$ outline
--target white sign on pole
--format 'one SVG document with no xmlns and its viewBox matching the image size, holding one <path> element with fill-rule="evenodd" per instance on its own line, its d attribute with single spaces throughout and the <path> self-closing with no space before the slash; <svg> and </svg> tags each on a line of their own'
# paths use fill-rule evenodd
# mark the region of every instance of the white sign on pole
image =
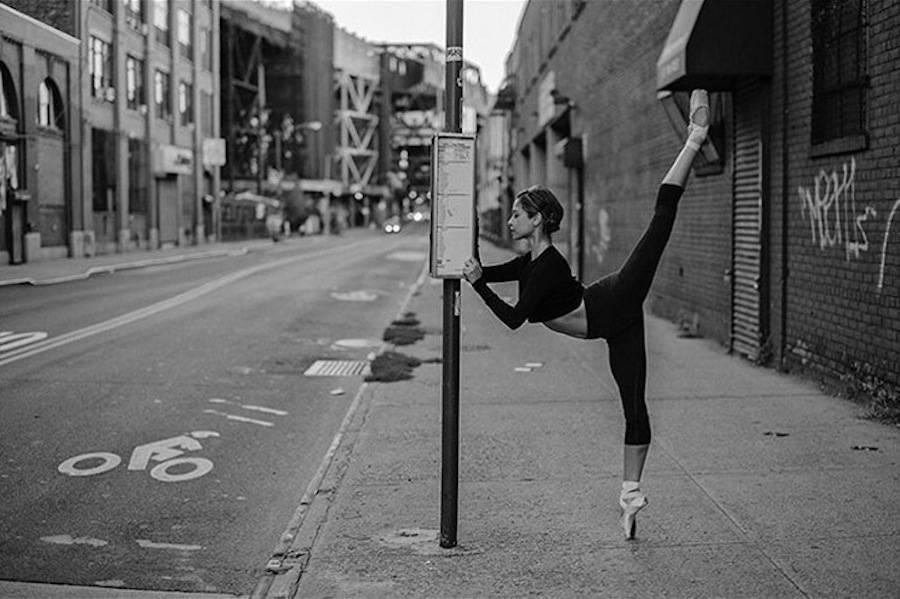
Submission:
<svg viewBox="0 0 900 599">
<path fill-rule="evenodd" d="M 433 138 L 432 153 L 432 205 L 430 257 L 430 275 L 435 278 L 462 278 L 463 263 L 474 254 L 476 243 L 475 218 L 475 136 L 467 134 L 439 133 Z"/>
</svg>

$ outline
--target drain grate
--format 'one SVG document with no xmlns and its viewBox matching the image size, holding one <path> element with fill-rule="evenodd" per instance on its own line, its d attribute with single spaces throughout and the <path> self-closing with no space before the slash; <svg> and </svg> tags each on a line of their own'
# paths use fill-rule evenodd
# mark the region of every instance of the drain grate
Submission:
<svg viewBox="0 0 900 599">
<path fill-rule="evenodd" d="M 317 360 L 303 374 L 307 376 L 355 376 L 366 375 L 370 373 L 369 362 L 364 360 Z"/>
</svg>

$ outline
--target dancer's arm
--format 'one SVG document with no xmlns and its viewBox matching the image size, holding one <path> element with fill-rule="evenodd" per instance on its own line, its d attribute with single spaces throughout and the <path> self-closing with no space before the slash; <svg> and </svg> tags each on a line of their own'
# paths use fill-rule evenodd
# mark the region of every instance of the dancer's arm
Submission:
<svg viewBox="0 0 900 599">
<path fill-rule="evenodd" d="M 480 278 L 472 284 L 473 288 L 482 298 L 490 310 L 505 324 L 512 330 L 519 328 L 527 319 L 527 308 L 520 303 L 515 306 L 510 305 L 498 296 L 488 286 L 484 278 Z"/>
<path fill-rule="evenodd" d="M 486 266 L 481 266 L 482 270 L 481 278 L 487 283 L 498 282 L 517 281 L 521 270 L 521 258 L 515 258 L 505 263 Z"/>
<path fill-rule="evenodd" d="M 465 276 L 472 284 L 474 290 L 481 296 L 485 303 L 498 318 L 511 329 L 515 330 L 525 323 L 559 284 L 558 278 L 560 270 L 553 262 L 542 261 L 535 266 L 528 279 L 519 287 L 519 301 L 513 306 L 502 299 L 486 285 L 491 280 L 486 276 L 478 276 L 478 267 L 466 269 Z"/>
<path fill-rule="evenodd" d="M 685 187 L 694 160 L 706 138 L 709 126 L 709 109 L 708 96 L 706 90 L 694 90 L 691 95 L 688 134 L 688 138 L 662 182 L 664 184 L 670 184 Z"/>
</svg>

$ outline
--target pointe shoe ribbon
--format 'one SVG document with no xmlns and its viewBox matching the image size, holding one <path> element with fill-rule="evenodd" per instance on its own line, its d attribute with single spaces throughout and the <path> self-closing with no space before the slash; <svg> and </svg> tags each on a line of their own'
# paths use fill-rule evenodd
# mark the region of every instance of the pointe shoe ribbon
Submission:
<svg viewBox="0 0 900 599">
<path fill-rule="evenodd" d="M 698 89 L 692 92 L 690 103 L 690 110 L 688 132 L 688 137 L 686 145 L 698 151 L 707 137 L 709 126 L 709 118 L 710 114 L 708 94 L 706 90 Z"/>
</svg>

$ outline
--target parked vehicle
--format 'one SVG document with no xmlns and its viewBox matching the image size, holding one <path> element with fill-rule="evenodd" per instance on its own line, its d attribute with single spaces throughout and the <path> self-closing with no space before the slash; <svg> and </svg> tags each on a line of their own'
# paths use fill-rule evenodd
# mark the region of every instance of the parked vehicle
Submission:
<svg viewBox="0 0 900 599">
<path fill-rule="evenodd" d="M 395 234 L 401 232 L 401 224 L 399 216 L 393 216 L 385 221 L 383 228 L 386 234 Z"/>
</svg>

